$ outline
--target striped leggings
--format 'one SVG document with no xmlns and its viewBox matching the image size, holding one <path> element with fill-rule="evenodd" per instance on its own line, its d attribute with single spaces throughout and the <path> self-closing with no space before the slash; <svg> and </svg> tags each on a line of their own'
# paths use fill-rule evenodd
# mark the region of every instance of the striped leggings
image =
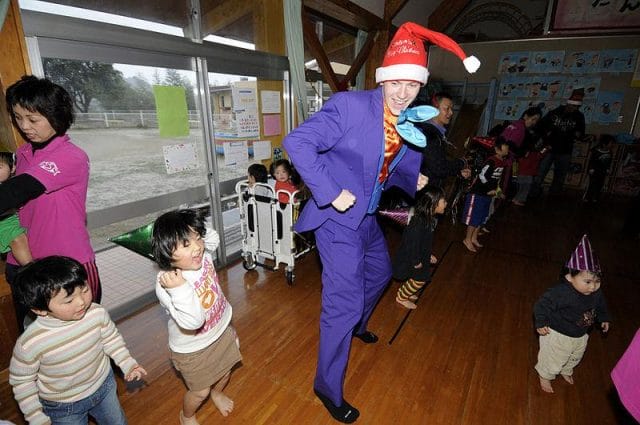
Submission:
<svg viewBox="0 0 640 425">
<path fill-rule="evenodd" d="M 419 281 L 409 278 L 398 290 L 397 294 L 397 298 L 404 301 L 408 300 L 414 295 L 425 285 L 426 281 Z"/>
</svg>

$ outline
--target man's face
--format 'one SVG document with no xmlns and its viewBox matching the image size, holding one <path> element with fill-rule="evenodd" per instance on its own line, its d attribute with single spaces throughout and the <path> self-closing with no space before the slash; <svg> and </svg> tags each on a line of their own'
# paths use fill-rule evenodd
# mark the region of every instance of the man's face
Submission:
<svg viewBox="0 0 640 425">
<path fill-rule="evenodd" d="M 412 103 L 418 94 L 421 86 L 419 82 L 407 80 L 394 80 L 392 81 L 386 81 L 382 83 L 385 103 L 393 114 L 397 115 Z"/>
<path fill-rule="evenodd" d="M 451 121 L 453 114 L 453 100 L 446 98 L 442 98 L 438 105 L 439 114 L 434 120 L 442 126 L 449 125 Z"/>
</svg>

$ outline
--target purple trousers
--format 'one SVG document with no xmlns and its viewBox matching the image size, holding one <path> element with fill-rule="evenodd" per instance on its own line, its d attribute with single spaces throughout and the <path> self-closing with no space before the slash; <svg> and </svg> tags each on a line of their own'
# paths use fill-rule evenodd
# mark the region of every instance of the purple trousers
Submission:
<svg viewBox="0 0 640 425">
<path fill-rule="evenodd" d="M 375 216 L 368 214 L 358 228 L 354 230 L 329 220 L 315 231 L 317 246 L 323 267 L 322 274 L 322 308 L 320 318 L 320 339 L 318 360 L 314 387 L 332 400 L 336 406 L 341 406 L 343 398 L 343 386 L 353 334 L 366 332 L 368 321 L 375 306 L 391 278 L 391 264 L 386 242 Z"/>
</svg>

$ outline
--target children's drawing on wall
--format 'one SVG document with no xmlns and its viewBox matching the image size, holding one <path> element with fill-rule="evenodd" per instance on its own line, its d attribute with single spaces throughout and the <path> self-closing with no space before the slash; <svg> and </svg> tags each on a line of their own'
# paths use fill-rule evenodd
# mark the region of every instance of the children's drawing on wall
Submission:
<svg viewBox="0 0 640 425">
<path fill-rule="evenodd" d="M 514 76 L 510 75 L 505 75 L 501 80 L 499 88 L 499 97 L 523 97 L 528 96 L 530 83 L 531 79 L 527 77 Z"/>
<path fill-rule="evenodd" d="M 594 99 L 598 97 L 601 81 L 601 77 L 578 77 L 576 78 L 571 78 L 566 81 L 564 88 L 564 92 L 561 97 L 566 99 L 570 97 L 574 89 L 580 87 L 584 88 L 585 96 L 586 99 Z"/>
<path fill-rule="evenodd" d="M 501 56 L 499 63 L 498 73 L 516 74 L 528 72 L 529 60 L 529 52 L 513 52 L 511 53 L 506 53 Z"/>
<path fill-rule="evenodd" d="M 622 107 L 623 96 L 623 92 L 613 92 L 603 91 L 599 93 L 596 104 L 594 117 L 594 121 L 602 123 L 613 123 L 618 122 L 618 118 Z"/>
<path fill-rule="evenodd" d="M 529 63 L 528 72 L 535 73 L 557 73 L 562 71 L 562 66 L 564 61 L 565 51 L 535 51 L 530 53 L 529 58 Z"/>
<path fill-rule="evenodd" d="M 564 63 L 564 71 L 572 73 L 588 73 L 597 72 L 599 68 L 600 55 L 601 51 L 573 51 L 575 52 L 570 52 L 565 56 Z"/>
<path fill-rule="evenodd" d="M 599 71 L 604 72 L 634 72 L 635 63 L 637 58 L 637 49 L 617 49 L 615 50 L 606 50 L 602 51 L 600 62 Z"/>
<path fill-rule="evenodd" d="M 595 110 L 596 100 L 597 99 L 593 98 L 591 99 L 587 99 L 583 100 L 583 103 L 580 109 L 584 116 L 585 120 L 585 124 L 591 124 L 593 121 L 593 117 Z"/>
<path fill-rule="evenodd" d="M 495 119 L 500 120 L 515 120 L 519 119 L 521 114 L 524 110 L 523 106 L 526 105 L 526 101 L 504 100 L 500 100 L 496 102 Z"/>
</svg>

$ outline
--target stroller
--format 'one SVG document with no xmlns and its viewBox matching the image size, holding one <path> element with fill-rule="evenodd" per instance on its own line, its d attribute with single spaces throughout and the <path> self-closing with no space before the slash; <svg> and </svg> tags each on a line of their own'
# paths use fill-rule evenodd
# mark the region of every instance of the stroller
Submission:
<svg viewBox="0 0 640 425">
<path fill-rule="evenodd" d="M 236 189 L 240 213 L 243 267 L 247 270 L 253 270 L 259 265 L 274 271 L 279 269 L 280 262 L 285 264 L 285 276 L 288 284 L 292 285 L 295 278 L 294 272 L 295 260 L 306 254 L 314 248 L 314 244 L 306 238 L 294 231 L 293 226 L 298 216 L 301 205 L 296 193 L 290 195 L 288 203 L 280 203 L 278 199 L 279 193 L 269 184 L 257 183 L 250 188 L 247 181 L 237 182 Z M 265 260 L 273 261 L 273 265 L 266 264 Z"/>
</svg>

